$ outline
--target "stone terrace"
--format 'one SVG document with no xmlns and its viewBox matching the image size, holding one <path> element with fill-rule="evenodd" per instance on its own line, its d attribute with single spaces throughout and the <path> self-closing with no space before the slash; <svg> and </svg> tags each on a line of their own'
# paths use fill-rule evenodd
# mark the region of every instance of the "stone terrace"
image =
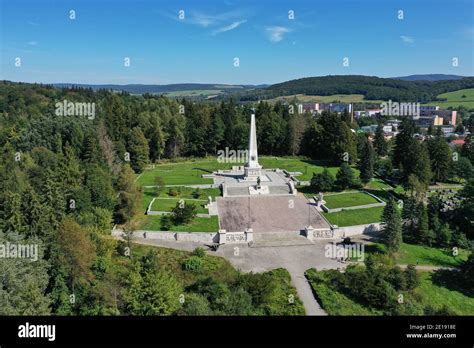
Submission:
<svg viewBox="0 0 474 348">
<path fill-rule="evenodd" d="M 330 229 L 329 225 L 321 216 L 313 204 L 306 199 L 301 193 L 295 196 L 269 196 L 247 197 L 218 197 L 217 201 L 220 223 L 220 228 L 230 232 L 243 231 L 248 228 L 252 228 L 255 233 L 262 232 L 271 232 L 302 231 L 308 224 L 317 229 Z M 249 224 L 249 213 L 251 222 Z"/>
</svg>

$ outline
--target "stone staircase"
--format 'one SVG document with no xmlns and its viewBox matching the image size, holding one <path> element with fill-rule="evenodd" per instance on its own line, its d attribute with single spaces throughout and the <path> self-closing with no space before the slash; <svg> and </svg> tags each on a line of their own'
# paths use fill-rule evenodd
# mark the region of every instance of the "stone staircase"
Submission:
<svg viewBox="0 0 474 348">
<path fill-rule="evenodd" d="M 292 246 L 313 245 L 312 241 L 309 240 L 298 232 L 294 231 L 295 232 L 290 231 L 286 232 L 261 232 L 253 233 L 253 242 L 249 243 L 249 246 L 253 248 L 272 247 Z"/>
</svg>

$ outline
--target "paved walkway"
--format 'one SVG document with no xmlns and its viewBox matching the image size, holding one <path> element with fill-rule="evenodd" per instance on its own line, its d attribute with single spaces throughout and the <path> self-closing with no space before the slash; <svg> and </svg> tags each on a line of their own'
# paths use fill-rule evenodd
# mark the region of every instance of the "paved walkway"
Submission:
<svg viewBox="0 0 474 348">
<path fill-rule="evenodd" d="M 305 271 L 310 268 L 325 269 L 331 269 L 344 268 L 346 265 L 325 257 L 324 245 L 328 242 L 322 241 L 318 241 L 311 245 L 307 245 L 276 247 L 249 247 L 244 244 L 240 245 L 225 245 L 220 247 L 217 252 L 209 252 L 209 254 L 223 257 L 230 261 L 234 267 L 244 272 L 262 272 L 269 271 L 276 268 L 283 268 L 287 269 L 291 276 L 292 284 L 296 289 L 299 297 L 303 302 L 307 315 L 328 315 L 315 299 L 310 286 L 304 275 Z M 191 251 L 204 244 L 195 242 L 182 242 L 134 238 L 134 242 L 141 244 L 151 245 L 171 248 L 181 250 Z"/>
</svg>

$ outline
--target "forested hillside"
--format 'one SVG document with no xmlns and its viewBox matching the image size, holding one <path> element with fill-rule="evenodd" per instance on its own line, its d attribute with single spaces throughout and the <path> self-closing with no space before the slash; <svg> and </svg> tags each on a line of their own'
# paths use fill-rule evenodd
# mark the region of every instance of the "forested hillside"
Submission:
<svg viewBox="0 0 474 348">
<path fill-rule="evenodd" d="M 25 259 L 8 258 L 0 262 L 0 315 L 51 314 L 108 315 L 125 314 L 148 315 L 201 315 L 218 314 L 288 315 L 305 313 L 297 297 L 290 305 L 287 299 L 289 295 L 295 296 L 288 273 L 284 270 L 252 275 L 241 275 L 222 259 L 206 256 L 199 250 L 192 254 L 181 252 L 158 253 L 136 246 L 126 252 L 128 246 L 113 239 L 109 233 L 114 223 L 129 224 L 140 208 L 140 191 L 135 182 L 136 175 L 149 163 L 167 157 L 211 154 L 222 146 L 239 147 L 246 142 L 249 110 L 231 103 L 221 105 L 181 103 L 161 97 L 138 96 L 86 89 L 57 89 L 46 86 L 2 82 L 0 86 L 0 183 L 0 245 L 38 245 L 38 262 Z M 293 120 L 265 104 L 259 112 L 263 121 L 273 125 L 268 128 L 262 127 L 262 147 L 268 152 L 293 152 L 289 144 L 298 144 L 297 140 L 283 144 L 287 136 L 288 122 L 299 126 L 299 120 Z M 64 101 L 97 103 L 94 117 L 79 115 L 57 116 L 55 103 Z"/>
<path fill-rule="evenodd" d="M 408 81 L 386 78 L 352 75 L 340 75 L 336 76 L 311 77 L 293 80 L 277 84 L 272 85 L 266 88 L 240 93 L 237 97 L 243 101 L 248 101 L 273 98 L 279 96 L 299 94 L 328 96 L 326 95 L 345 94 L 363 94 L 367 100 L 378 100 L 407 101 L 424 103 L 435 100 L 438 94 L 461 89 L 474 87 L 474 78 L 472 77 L 455 80 L 427 81 Z"/>
</svg>

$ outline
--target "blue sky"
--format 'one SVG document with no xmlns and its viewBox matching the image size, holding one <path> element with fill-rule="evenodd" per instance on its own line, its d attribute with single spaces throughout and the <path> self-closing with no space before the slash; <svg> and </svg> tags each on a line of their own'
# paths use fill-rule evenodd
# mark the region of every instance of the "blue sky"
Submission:
<svg viewBox="0 0 474 348">
<path fill-rule="evenodd" d="M 297 0 L 290 1 L 276 0 L 202 0 L 198 1 L 160 0 L 115 1 L 107 0 L 1 0 L 0 79 L 31 82 L 114 83 L 122 84 L 129 83 L 161 84 L 190 82 L 197 83 L 263 84 L 280 82 L 301 77 L 335 74 L 360 74 L 387 77 L 413 74 L 436 73 L 474 75 L 474 12 L 472 0 Z M 130 67 L 124 67 L 124 57 L 130 57 Z M 454 68 L 451 60 L 456 56 L 460 65 Z M 343 57 L 349 58 L 349 67 L 343 67 Z M 21 58 L 21 67 L 14 66 L 16 57 Z M 75 10 L 76 19 L 70 19 L 70 10 Z M 236 56 L 240 62 L 240 67 L 233 66 Z M 403 19 L 398 19 L 398 10 L 403 10 Z M 184 11 L 184 19 L 178 18 L 180 10 Z M 290 10 L 294 11 L 294 19 L 289 18 Z"/>
</svg>

